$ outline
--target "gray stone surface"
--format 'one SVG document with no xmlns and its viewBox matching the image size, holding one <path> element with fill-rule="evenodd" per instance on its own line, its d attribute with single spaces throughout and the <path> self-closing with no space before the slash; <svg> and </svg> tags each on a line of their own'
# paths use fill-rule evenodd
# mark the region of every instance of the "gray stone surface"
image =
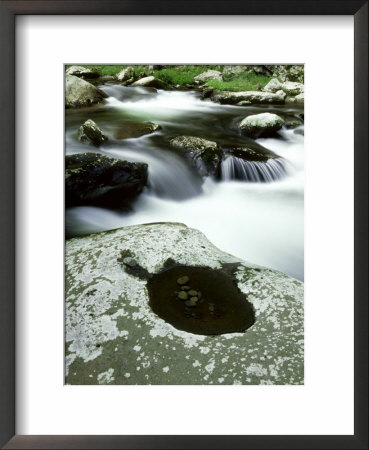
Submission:
<svg viewBox="0 0 369 450">
<path fill-rule="evenodd" d="M 214 70 L 208 70 L 194 77 L 194 80 L 200 82 L 206 82 L 212 80 L 223 81 L 222 73 L 218 71 Z"/>
<path fill-rule="evenodd" d="M 303 384 L 304 370 L 303 298 L 304 290 L 302 283 L 282 273 L 243 262 L 213 246 L 201 232 L 176 223 L 159 223 L 133 226 L 70 240 L 66 244 L 66 384 L 173 384 L 177 385 L 206 384 Z M 219 269 L 225 263 L 237 263 L 235 282 L 255 308 L 256 323 L 244 333 L 233 333 L 215 336 L 201 336 L 178 330 L 154 314 L 148 304 L 147 282 L 128 273 L 122 261 L 127 256 L 134 258 L 141 267 L 152 275 L 161 270 L 168 257 L 181 264 Z"/>
<path fill-rule="evenodd" d="M 281 129 L 284 124 L 284 120 L 279 116 L 275 114 L 269 113 L 262 113 L 254 115 L 248 116 L 241 121 L 239 125 L 240 129 L 246 134 L 251 137 L 257 137 L 265 135 L 270 135 Z"/>
<path fill-rule="evenodd" d="M 105 93 L 88 82 L 82 79 L 72 75 L 66 75 L 65 103 L 66 108 L 71 108 L 78 107 L 89 106 L 93 104 L 101 102 L 107 97 Z"/>
<path fill-rule="evenodd" d="M 238 105 L 243 106 L 249 104 L 284 104 L 284 100 L 286 95 L 284 92 L 280 93 L 281 92 L 276 93 L 256 91 L 243 91 L 239 92 L 223 91 L 218 91 L 212 95 L 211 99 L 219 103 L 224 104 Z"/>
</svg>

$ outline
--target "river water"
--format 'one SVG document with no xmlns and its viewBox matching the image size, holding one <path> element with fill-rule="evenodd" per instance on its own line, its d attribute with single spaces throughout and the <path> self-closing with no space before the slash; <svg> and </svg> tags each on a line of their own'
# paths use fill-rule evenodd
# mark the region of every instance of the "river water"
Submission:
<svg viewBox="0 0 369 450">
<path fill-rule="evenodd" d="M 93 151 L 134 162 L 146 162 L 150 168 L 148 186 L 132 205 L 132 211 L 127 212 L 91 207 L 74 207 L 66 210 L 66 236 L 75 236 L 137 224 L 168 221 L 180 222 L 202 231 L 208 239 L 221 249 L 250 262 L 279 270 L 303 281 L 304 271 L 304 146 L 303 125 L 293 130 L 282 129 L 274 138 L 261 138 L 254 141 L 241 135 L 237 125 L 246 115 L 269 111 L 292 118 L 303 112 L 302 108 L 290 105 L 272 106 L 236 106 L 220 105 L 209 100 L 201 100 L 198 92 L 188 91 L 156 91 L 149 88 L 105 85 L 99 87 L 109 95 L 105 104 L 74 110 L 66 110 L 66 154 Z M 179 135 L 197 136 L 216 141 L 223 146 L 248 144 L 261 151 L 270 150 L 280 157 L 264 163 L 246 162 L 231 156 L 222 162 L 220 182 L 208 178 L 204 181 L 185 160 L 170 149 L 167 138 Z M 94 120 L 110 140 L 99 149 L 77 142 L 77 129 L 87 119 Z M 151 135 L 128 139 L 119 139 L 119 133 L 125 123 L 150 121 L 160 124 L 162 128 Z"/>
</svg>

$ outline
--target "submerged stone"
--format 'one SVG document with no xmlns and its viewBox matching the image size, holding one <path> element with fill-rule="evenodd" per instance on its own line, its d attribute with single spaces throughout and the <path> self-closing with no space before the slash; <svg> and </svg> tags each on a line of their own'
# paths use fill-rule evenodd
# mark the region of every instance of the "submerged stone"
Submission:
<svg viewBox="0 0 369 450">
<path fill-rule="evenodd" d="M 178 284 L 183 285 L 189 281 L 189 277 L 187 276 L 183 276 L 179 278 L 178 277 L 177 282 Z"/>
</svg>

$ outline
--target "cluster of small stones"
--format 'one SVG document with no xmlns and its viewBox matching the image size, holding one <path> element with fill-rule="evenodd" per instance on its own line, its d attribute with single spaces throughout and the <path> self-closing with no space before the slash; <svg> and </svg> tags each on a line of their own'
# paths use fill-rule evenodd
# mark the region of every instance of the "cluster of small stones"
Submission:
<svg viewBox="0 0 369 450">
<path fill-rule="evenodd" d="M 202 296 L 202 292 L 194 289 L 188 284 L 191 279 L 187 276 L 182 276 L 177 279 L 177 283 L 180 287 L 180 291 L 176 291 L 174 294 L 178 299 L 184 302 L 185 308 L 185 316 L 187 317 L 200 318 L 196 313 L 192 312 L 192 308 L 204 303 L 204 299 Z M 215 303 L 211 302 L 208 302 L 210 315 L 213 316 L 215 308 Z"/>
</svg>

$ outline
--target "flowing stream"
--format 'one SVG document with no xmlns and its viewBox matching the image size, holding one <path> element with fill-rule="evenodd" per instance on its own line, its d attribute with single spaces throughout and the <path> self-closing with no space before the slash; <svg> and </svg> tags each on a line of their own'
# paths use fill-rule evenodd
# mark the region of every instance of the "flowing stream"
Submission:
<svg viewBox="0 0 369 450">
<path fill-rule="evenodd" d="M 95 151 L 117 158 L 135 162 L 147 162 L 149 169 L 148 188 L 133 202 L 131 212 L 126 212 L 93 207 L 74 207 L 66 210 L 66 236 L 76 236 L 136 224 L 171 221 L 184 223 L 203 232 L 209 240 L 221 249 L 250 262 L 279 270 L 301 280 L 304 275 L 304 150 L 303 124 L 294 130 L 282 129 L 275 138 L 260 138 L 255 141 L 241 135 L 237 125 L 246 115 L 269 111 L 291 119 L 304 111 L 295 105 L 267 106 L 236 106 L 220 105 L 209 100 L 201 100 L 199 92 L 189 91 L 156 91 L 152 89 L 139 87 L 135 88 L 110 84 L 99 87 L 109 95 L 105 104 L 79 109 L 66 111 L 66 154 Z M 273 151 L 279 157 L 265 162 L 245 161 L 235 156 L 228 155 L 221 163 L 221 180 L 215 181 L 210 178 L 202 180 L 189 163 L 169 147 L 168 138 L 180 135 L 197 136 L 218 142 L 222 147 L 250 145 L 262 151 Z M 110 140 L 98 149 L 79 142 L 76 137 L 79 126 L 87 119 L 94 120 Z M 151 134 L 136 138 L 121 139 L 120 132 L 126 123 L 150 121 L 161 125 L 161 129 Z"/>
</svg>

